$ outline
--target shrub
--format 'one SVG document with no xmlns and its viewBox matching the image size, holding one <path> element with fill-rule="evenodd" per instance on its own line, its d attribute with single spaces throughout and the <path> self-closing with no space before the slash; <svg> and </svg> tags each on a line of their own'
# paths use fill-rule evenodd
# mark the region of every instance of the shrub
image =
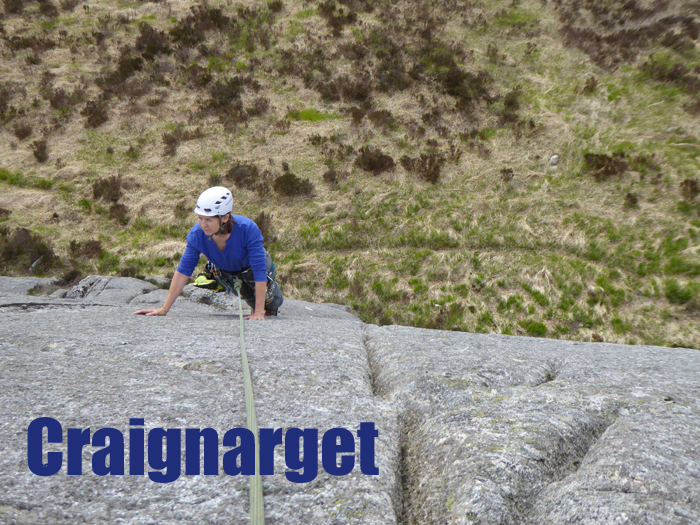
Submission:
<svg viewBox="0 0 700 525">
<path fill-rule="evenodd" d="M 74 9 L 82 0 L 63 0 L 60 2 L 61 8 L 64 11 L 70 11 Z"/>
<path fill-rule="evenodd" d="M 51 107 L 58 110 L 69 110 L 84 99 L 85 92 L 80 88 L 76 88 L 71 94 L 62 89 L 55 89 L 49 88 L 44 91 L 43 96 L 45 99 L 49 100 Z"/>
<path fill-rule="evenodd" d="M 276 121 L 275 120 L 274 126 L 275 130 L 280 134 L 284 135 L 288 133 L 290 129 L 291 125 L 290 121 L 286 119 L 281 119 Z"/>
<path fill-rule="evenodd" d="M 103 250 L 100 240 L 93 240 L 82 242 L 70 240 L 68 249 L 69 257 L 74 261 L 84 257 L 88 259 L 93 259 L 97 258 L 102 254 Z"/>
<path fill-rule="evenodd" d="M 108 106 L 106 100 L 102 98 L 101 99 L 90 101 L 87 103 L 85 108 L 81 111 L 81 115 L 87 117 L 85 125 L 86 128 L 94 128 L 98 127 L 109 120 L 108 111 Z"/>
<path fill-rule="evenodd" d="M 266 246 L 277 241 L 277 235 L 273 233 L 272 225 L 272 221 L 273 215 L 269 214 L 265 214 L 262 210 L 261 212 L 254 220 L 254 221 L 260 230 L 263 236 L 264 241 L 264 245 Z"/>
<path fill-rule="evenodd" d="M 598 82 L 596 78 L 592 75 L 587 79 L 587 80 L 582 90 L 582 94 L 584 95 L 588 95 L 594 93 L 598 85 Z"/>
<path fill-rule="evenodd" d="M 331 167 L 324 173 L 323 177 L 325 182 L 328 183 L 331 188 L 335 188 L 342 178 L 342 174 L 339 174 L 335 168 Z"/>
<path fill-rule="evenodd" d="M 367 110 L 357 107 L 350 107 L 349 111 L 354 125 L 359 125 L 362 120 L 365 117 Z"/>
<path fill-rule="evenodd" d="M 403 167 L 408 171 L 413 173 L 417 173 L 422 180 L 435 184 L 439 181 L 442 167 L 446 160 L 443 155 L 436 153 L 430 153 L 428 154 L 422 154 L 417 158 L 411 158 L 405 155 L 400 160 Z"/>
<path fill-rule="evenodd" d="M 250 190 L 254 190 L 259 182 L 260 176 L 260 171 L 255 165 L 237 163 L 226 173 L 226 178 L 234 183 L 236 187 Z"/>
<path fill-rule="evenodd" d="M 119 83 L 124 81 L 135 73 L 142 70 L 143 64 L 143 58 L 134 56 L 131 48 L 127 46 L 121 49 L 117 65 L 117 69 L 108 77 L 111 83 Z"/>
<path fill-rule="evenodd" d="M 348 102 L 359 102 L 368 103 L 371 97 L 373 86 L 371 75 L 367 71 L 363 70 L 350 77 L 343 75 L 329 82 L 325 81 L 307 82 L 318 91 L 324 101 L 335 101 L 344 100 Z"/>
<path fill-rule="evenodd" d="M 31 149 L 34 156 L 39 163 L 44 163 L 49 158 L 48 149 L 46 138 L 32 142 Z"/>
<path fill-rule="evenodd" d="M 133 266 L 127 266 L 129 267 L 122 268 L 118 271 L 117 272 L 117 276 L 120 277 L 137 277 L 138 273 L 137 267 Z"/>
<path fill-rule="evenodd" d="M 4 273 L 13 268 L 21 268 L 21 270 L 26 271 L 40 260 L 40 264 L 42 268 L 47 269 L 52 267 L 59 262 L 55 254 L 49 242 L 44 240 L 39 234 L 35 234 L 24 228 L 18 228 L 14 232 L 10 233 L 8 228 L 0 228 L 0 272 Z"/>
<path fill-rule="evenodd" d="M 20 141 L 32 135 L 33 129 L 31 124 L 25 122 L 21 122 L 16 124 L 13 129 L 13 133 Z"/>
<path fill-rule="evenodd" d="M 31 54 L 26 56 L 25 58 L 25 62 L 29 65 L 38 65 L 42 63 L 41 58 L 41 57 L 37 51 L 35 51 Z"/>
<path fill-rule="evenodd" d="M 145 22 L 140 22 L 138 28 L 140 33 L 135 42 L 135 49 L 141 52 L 142 57 L 147 60 L 152 61 L 157 54 L 171 54 L 172 50 L 167 35 L 162 31 L 158 31 Z"/>
<path fill-rule="evenodd" d="M 197 64 L 189 64 L 185 69 L 187 73 L 189 82 L 195 87 L 200 88 L 205 86 L 209 84 L 213 78 L 211 71 Z"/>
<path fill-rule="evenodd" d="M 39 10 L 41 14 L 50 18 L 55 18 L 59 14 L 56 6 L 49 0 L 39 0 Z"/>
<path fill-rule="evenodd" d="M 383 154 L 379 149 L 366 146 L 362 148 L 361 147 L 359 156 L 355 159 L 355 165 L 364 170 L 372 173 L 377 176 L 381 173 L 395 168 L 395 162 L 390 156 Z"/>
<path fill-rule="evenodd" d="M 282 195 L 289 196 L 310 195 L 313 191 L 314 188 L 312 183 L 306 179 L 302 179 L 290 172 L 288 172 L 274 179 L 273 187 L 276 192 Z"/>
<path fill-rule="evenodd" d="M 207 107 L 213 109 L 221 109 L 229 107 L 232 103 L 239 100 L 247 82 L 245 77 L 237 76 L 232 78 L 218 81 L 210 87 L 209 91 L 210 97 L 206 104 Z"/>
<path fill-rule="evenodd" d="M 272 1 L 268 1 L 267 6 L 270 12 L 275 13 L 279 13 L 283 8 L 283 4 L 282 0 L 270 0 Z"/>
<path fill-rule="evenodd" d="M 175 155 L 176 152 L 179 145 L 182 141 L 186 141 L 198 139 L 205 136 L 199 127 L 192 131 L 184 130 L 184 126 L 178 124 L 172 132 L 167 132 L 163 134 L 162 139 L 165 145 L 164 154 L 171 156 Z"/>
<path fill-rule="evenodd" d="M 500 171 L 502 179 L 505 182 L 509 182 L 513 179 L 514 175 L 514 172 L 512 168 L 502 168 Z"/>
<path fill-rule="evenodd" d="M 3 220 L 7 219 L 10 215 L 12 211 L 4 208 L 0 208 L 0 221 Z"/>
<path fill-rule="evenodd" d="M 92 190 L 94 200 L 102 199 L 109 202 L 117 202 L 121 196 L 122 177 L 120 176 L 113 176 L 97 180 L 92 185 Z"/>
<path fill-rule="evenodd" d="M 625 196 L 625 207 L 628 208 L 633 208 L 638 206 L 638 197 L 635 193 L 628 192 Z"/>
<path fill-rule="evenodd" d="M 629 165 L 625 159 L 625 152 L 616 152 L 611 156 L 603 154 L 598 154 L 588 153 L 584 154 L 584 159 L 589 170 L 595 179 L 599 182 L 616 175 L 622 174 L 629 169 Z"/>
<path fill-rule="evenodd" d="M 22 12 L 24 8 L 24 4 L 23 0 L 3 0 L 3 4 L 6 14 L 17 14 Z"/>
<path fill-rule="evenodd" d="M 163 134 L 162 139 L 165 145 L 164 151 L 164 155 L 174 156 L 181 141 L 181 128 L 179 127 L 172 132 Z"/>
<path fill-rule="evenodd" d="M 321 146 L 326 143 L 328 142 L 328 138 L 319 134 L 312 134 L 308 139 L 310 144 L 316 146 Z"/>
<path fill-rule="evenodd" d="M 700 186 L 697 180 L 693 179 L 685 179 L 680 185 L 680 187 L 684 197 L 687 201 L 691 201 L 695 199 L 700 192 Z"/>
<path fill-rule="evenodd" d="M 119 203 L 114 203 L 110 206 L 109 211 L 110 217 L 116 219 L 119 224 L 124 225 L 128 224 L 128 217 L 127 215 L 129 210 L 128 207 L 123 204 Z"/>
<path fill-rule="evenodd" d="M 205 5 L 190 6 L 191 14 L 179 21 L 170 31 L 173 41 L 192 48 L 206 39 L 206 31 L 217 30 L 227 32 L 232 40 L 238 40 L 240 30 L 234 20 L 223 14 L 221 8 L 209 7 Z"/>
<path fill-rule="evenodd" d="M 445 159 L 443 155 L 435 153 L 431 153 L 427 154 L 421 154 L 416 163 L 416 170 L 419 175 L 424 181 L 436 184 L 439 180 L 441 172 L 441 168 L 445 161 Z"/>
<path fill-rule="evenodd" d="M 241 100 L 241 96 L 247 86 L 251 87 L 255 91 L 260 90 L 260 85 L 250 76 L 245 77 L 241 76 L 237 76 L 232 78 L 217 82 L 209 87 L 210 98 L 202 103 L 202 110 L 210 112 L 217 115 L 220 121 L 227 127 L 234 127 L 248 119 L 249 115 L 244 108 Z"/>
<path fill-rule="evenodd" d="M 356 23 L 357 19 L 357 14 L 352 11 L 347 12 L 342 7 L 338 7 L 333 0 L 327 0 L 318 6 L 319 15 L 325 18 L 332 31 L 333 36 L 339 37 L 342 31 L 344 25 Z"/>
<path fill-rule="evenodd" d="M 384 93 L 389 93 L 397 91 L 402 91 L 408 88 L 411 84 L 413 79 L 406 73 L 405 67 L 400 54 L 385 57 L 379 64 L 376 69 L 377 86 L 379 90 Z"/>
<path fill-rule="evenodd" d="M 508 93 L 506 95 L 503 99 L 503 108 L 500 112 L 499 119 L 501 126 L 517 123 L 519 119 L 517 113 L 520 107 L 519 99 L 521 92 L 521 87 L 519 86 Z"/>
<path fill-rule="evenodd" d="M 8 86 L 0 85 L 0 119 L 4 120 L 7 118 L 11 118 L 13 113 L 10 104 L 9 104 L 12 98 L 12 91 Z"/>
<path fill-rule="evenodd" d="M 394 117 L 390 111 L 384 110 L 379 110 L 369 113 L 368 116 L 369 120 L 374 124 L 383 128 L 386 130 L 395 130 L 399 127 L 398 122 Z"/>
<path fill-rule="evenodd" d="M 269 108 L 269 100 L 264 97 L 258 97 L 253 101 L 252 105 L 246 108 L 246 112 L 249 117 L 259 116 L 267 112 Z"/>
<path fill-rule="evenodd" d="M 13 50 L 16 51 L 24 49 L 29 49 L 33 50 L 35 54 L 46 50 L 56 48 L 56 43 L 51 39 L 34 36 L 18 36 L 16 35 L 5 39 L 6 44 Z"/>
</svg>

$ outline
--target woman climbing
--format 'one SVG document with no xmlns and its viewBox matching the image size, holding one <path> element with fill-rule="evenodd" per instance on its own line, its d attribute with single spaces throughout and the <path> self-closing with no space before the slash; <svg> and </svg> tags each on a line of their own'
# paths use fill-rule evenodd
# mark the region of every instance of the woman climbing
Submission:
<svg viewBox="0 0 700 525">
<path fill-rule="evenodd" d="M 212 187 L 203 192 L 199 197 L 194 211 L 198 216 L 198 224 L 194 225 L 187 236 L 187 246 L 171 282 L 168 294 L 161 308 L 140 310 L 133 313 L 138 315 L 157 316 L 166 315 L 190 278 L 202 253 L 208 260 L 208 277 L 219 280 L 223 279 L 232 285 L 236 277 L 241 281 L 240 293 L 242 298 L 251 308 L 251 314 L 244 319 L 257 320 L 264 320 L 265 315 L 277 315 L 277 310 L 282 304 L 284 299 L 275 278 L 276 274 L 275 266 L 263 244 L 263 237 L 255 222 L 243 216 L 233 215 L 233 199 L 230 191 L 223 187 Z"/>
</svg>

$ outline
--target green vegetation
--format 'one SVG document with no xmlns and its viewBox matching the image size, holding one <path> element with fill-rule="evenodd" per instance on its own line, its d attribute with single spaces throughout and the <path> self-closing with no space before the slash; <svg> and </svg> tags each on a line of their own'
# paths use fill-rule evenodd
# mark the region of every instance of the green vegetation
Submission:
<svg viewBox="0 0 700 525">
<path fill-rule="evenodd" d="M 309 108 L 311 109 L 295 110 L 289 111 L 286 116 L 291 120 L 300 121 L 317 122 L 326 120 L 331 119 L 335 119 L 339 118 L 337 114 L 332 114 L 322 113 L 313 108 Z"/>
<path fill-rule="evenodd" d="M 7 274 L 59 275 L 72 279 L 91 273 L 137 276 L 172 274 L 191 225 L 194 198 L 207 185 L 225 185 L 236 191 L 236 212 L 256 219 L 275 259 L 281 284 L 287 297 L 349 304 L 366 322 L 451 330 L 628 343 L 700 346 L 700 163 L 698 15 L 676 3 L 655 3 L 642 10 L 629 3 L 589 9 L 572 0 L 557 2 L 466 3 L 455 18 L 453 5 L 445 1 L 404 3 L 268 1 L 249 5 L 198 2 L 183 10 L 154 3 L 145 16 L 133 17 L 125 8 L 139 3 L 106 0 L 98 17 L 78 7 L 69 12 L 36 14 L 37 6 L 4 14 L 0 90 L 0 193 L 0 272 Z"/>
</svg>

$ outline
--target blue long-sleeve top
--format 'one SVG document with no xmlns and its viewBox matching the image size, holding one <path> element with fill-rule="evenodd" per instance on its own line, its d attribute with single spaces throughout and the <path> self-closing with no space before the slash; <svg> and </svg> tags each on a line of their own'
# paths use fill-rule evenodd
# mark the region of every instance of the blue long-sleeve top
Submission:
<svg viewBox="0 0 700 525">
<path fill-rule="evenodd" d="M 177 271 L 187 276 L 191 276 L 199 260 L 201 254 L 218 267 L 227 272 L 236 272 L 251 267 L 256 282 L 266 282 L 266 260 L 263 245 L 263 236 L 255 222 L 243 216 L 234 215 L 235 224 L 223 251 L 219 250 L 214 241 L 203 232 L 198 223 L 191 229 L 186 238 L 187 244 L 185 251 L 180 260 Z"/>
</svg>

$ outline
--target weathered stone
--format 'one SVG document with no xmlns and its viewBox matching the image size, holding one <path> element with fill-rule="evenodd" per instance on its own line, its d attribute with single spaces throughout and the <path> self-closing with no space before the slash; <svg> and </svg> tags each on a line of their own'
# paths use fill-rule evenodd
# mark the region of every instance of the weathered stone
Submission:
<svg viewBox="0 0 700 525">
<path fill-rule="evenodd" d="M 171 279 L 161 277 L 151 276 L 147 276 L 142 279 L 153 284 L 161 288 L 167 289 L 171 283 Z"/>
<path fill-rule="evenodd" d="M 259 426 L 263 428 L 317 428 L 320 432 L 339 426 L 355 431 L 361 422 L 374 422 L 378 430 L 375 458 L 379 476 L 362 475 L 358 461 L 351 475 L 334 477 L 321 469 L 310 483 L 295 484 L 285 479 L 284 446 L 275 448 L 275 476 L 264 476 L 266 523 L 428 524 L 700 523 L 700 353 L 694 350 L 609 345 L 364 325 L 342 306 L 313 304 L 286 299 L 278 317 L 244 324 Z M 246 426 L 236 298 L 188 287 L 189 298 L 179 297 L 167 317 L 133 316 L 134 309 L 161 304 L 167 292 L 137 279 L 88 277 L 62 297 L 25 295 L 43 280 L 0 278 L 0 436 L 0 523 L 248 523 L 248 479 L 240 476 L 181 476 L 170 484 L 156 484 L 146 476 L 96 476 L 90 469 L 91 445 L 84 448 L 83 476 L 67 476 L 65 468 L 50 478 L 31 474 L 27 462 L 27 427 L 35 417 L 55 417 L 66 428 L 118 428 L 127 437 L 130 418 L 145 418 L 145 428 L 215 428 L 220 440 L 227 429 Z M 65 452 L 65 444 L 44 447 Z"/>
<path fill-rule="evenodd" d="M 87 300 L 91 302 L 100 302 L 121 304 L 128 303 L 139 295 L 158 289 L 155 285 L 142 280 L 131 278 L 119 278 L 95 276 L 89 276 L 82 280 L 65 295 L 66 298 Z"/>
<path fill-rule="evenodd" d="M 700 376 L 700 352 L 691 350 L 578 343 L 506 336 L 461 334 L 397 327 L 372 328 L 368 330 L 375 389 L 398 409 L 402 423 L 402 475 L 404 479 L 401 518 L 404 523 L 495 523 L 499 524 L 582 523 L 700 523 Z"/>
</svg>

